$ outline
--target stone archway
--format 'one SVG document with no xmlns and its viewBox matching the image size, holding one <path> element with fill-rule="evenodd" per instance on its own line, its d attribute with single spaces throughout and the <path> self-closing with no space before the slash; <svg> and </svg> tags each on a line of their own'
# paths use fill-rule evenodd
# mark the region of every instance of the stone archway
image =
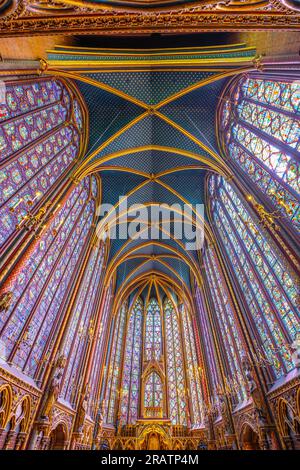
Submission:
<svg viewBox="0 0 300 470">
<path fill-rule="evenodd" d="M 293 449 L 298 450 L 300 447 L 300 421 L 295 410 L 290 403 L 283 399 L 280 399 L 278 403 L 278 416 L 280 431 L 282 438 L 287 449 Z"/>
<path fill-rule="evenodd" d="M 64 425 L 60 422 L 56 427 L 56 428 L 51 431 L 50 436 L 50 440 L 49 449 L 52 450 L 65 450 L 67 441 L 67 436 Z"/>
<path fill-rule="evenodd" d="M 159 425 L 155 424 L 148 424 L 150 425 L 143 426 L 140 433 L 138 437 L 138 442 L 139 442 L 138 446 L 140 450 L 165 450 L 171 448 L 171 440 L 169 435 L 163 427 Z"/>
<path fill-rule="evenodd" d="M 161 450 L 160 435 L 156 432 L 150 432 L 147 439 L 147 450 Z"/>
<path fill-rule="evenodd" d="M 241 446 L 242 450 L 261 450 L 259 443 L 259 436 L 253 429 L 249 424 L 245 424 L 242 430 L 241 437 Z"/>
</svg>

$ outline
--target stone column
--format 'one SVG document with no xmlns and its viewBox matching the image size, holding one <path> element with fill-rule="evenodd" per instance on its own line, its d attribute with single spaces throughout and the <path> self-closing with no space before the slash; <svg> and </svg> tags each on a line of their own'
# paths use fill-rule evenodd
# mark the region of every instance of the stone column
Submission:
<svg viewBox="0 0 300 470">
<path fill-rule="evenodd" d="M 4 446 L 4 444 L 6 436 L 6 432 L 5 428 L 0 428 L 0 448 L 1 450 Z"/>
<path fill-rule="evenodd" d="M 9 431 L 6 437 L 5 443 L 3 448 L 6 450 L 13 450 L 12 443 L 12 442 L 16 435 L 15 431 Z"/>
<path fill-rule="evenodd" d="M 27 433 L 23 432 L 19 432 L 17 436 L 15 447 L 15 450 L 23 450 L 27 435 Z"/>
</svg>

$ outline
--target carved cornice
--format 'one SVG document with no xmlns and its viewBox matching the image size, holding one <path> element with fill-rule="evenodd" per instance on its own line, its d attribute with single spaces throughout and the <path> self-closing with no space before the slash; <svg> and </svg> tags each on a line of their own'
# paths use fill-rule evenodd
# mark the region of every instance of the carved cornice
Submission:
<svg viewBox="0 0 300 470">
<path fill-rule="evenodd" d="M 256 0 L 249 0 L 242 2 L 235 0 L 208 2 L 204 0 L 193 6 L 178 7 L 151 10 L 145 9 L 131 9 L 127 10 L 102 6 L 101 10 L 78 6 L 62 5 L 57 2 L 51 2 L 20 0 L 14 7 L 0 12 L 0 36 L 55 34 L 62 32 L 67 35 L 85 33 L 102 35 L 117 34 L 123 35 L 159 32 L 163 33 L 167 32 L 180 33 L 184 32 L 217 31 L 262 30 L 271 29 L 300 29 L 300 14 L 278 0 L 270 0 L 266 3 Z"/>
<path fill-rule="evenodd" d="M 279 397 L 286 393 L 291 391 L 292 389 L 300 387 L 300 376 L 298 375 L 280 386 L 273 391 L 269 392 L 267 395 L 269 400 L 274 400 L 274 399 Z"/>
<path fill-rule="evenodd" d="M 1 367 L 0 368 L 0 383 L 7 383 L 20 389 L 31 394 L 31 395 L 36 397 L 40 397 L 42 392 L 36 387 L 24 381 L 23 380 L 12 373 Z"/>
</svg>

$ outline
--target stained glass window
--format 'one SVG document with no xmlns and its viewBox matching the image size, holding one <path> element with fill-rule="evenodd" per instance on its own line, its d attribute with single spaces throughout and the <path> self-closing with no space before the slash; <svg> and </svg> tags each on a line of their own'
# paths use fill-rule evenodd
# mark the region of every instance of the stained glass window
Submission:
<svg viewBox="0 0 300 470">
<path fill-rule="evenodd" d="M 104 368 L 104 350 L 107 339 L 105 333 L 108 329 L 110 313 L 111 312 L 112 296 L 111 297 L 113 283 L 111 282 L 107 291 L 104 303 L 104 306 L 101 312 L 101 318 L 96 344 L 95 353 L 93 358 L 93 362 L 90 382 L 91 392 L 89 403 L 89 415 L 93 419 L 95 419 L 96 414 L 102 400 L 102 390 L 104 390 L 106 368 Z M 100 285 L 98 289 L 102 289 Z M 101 374 L 103 369 L 103 375 Z"/>
<path fill-rule="evenodd" d="M 145 335 L 145 359 L 148 360 L 154 359 L 159 360 L 162 352 L 162 344 L 161 321 L 160 308 L 157 299 L 151 298 L 147 306 L 146 322 Z"/>
<path fill-rule="evenodd" d="M 6 84 L 6 102 L 0 106 L 0 220 L 0 247 L 7 241 L 24 215 L 35 207 L 61 177 L 67 173 L 79 152 L 80 140 L 80 131 L 82 126 L 83 118 L 79 103 L 74 99 L 73 103 L 74 111 L 72 113 L 72 102 L 70 93 L 60 81 L 48 78 L 22 81 Z"/>
<path fill-rule="evenodd" d="M 181 303 L 179 309 L 182 320 L 186 360 L 186 371 L 189 384 L 190 396 L 190 400 L 192 411 L 191 419 L 193 427 L 198 428 L 203 424 L 203 405 L 201 381 L 201 373 L 196 350 L 195 338 L 191 318 L 185 306 Z"/>
<path fill-rule="evenodd" d="M 100 248 L 93 248 L 91 253 L 89 259 L 72 312 L 71 320 L 65 336 L 65 342 L 61 349 L 64 355 L 68 358 L 68 362 L 64 377 L 61 395 L 67 401 L 73 404 L 79 389 L 79 383 L 82 372 L 81 368 L 84 363 L 84 355 L 91 339 L 91 335 L 94 331 L 95 327 L 95 320 L 93 316 L 95 312 L 95 300 L 98 296 L 98 292 L 103 261 L 103 246 Z"/>
<path fill-rule="evenodd" d="M 109 369 L 107 375 L 107 381 L 105 402 L 106 418 L 106 422 L 114 425 L 116 417 L 116 408 L 120 390 L 119 377 L 121 369 L 121 361 L 123 349 L 123 341 L 126 321 L 126 317 L 128 306 L 126 301 L 122 306 L 119 315 L 117 315 L 114 330 L 114 332 L 110 354 Z"/>
<path fill-rule="evenodd" d="M 189 313 L 182 307 L 176 309 L 177 301 L 174 296 L 174 303 L 167 297 L 162 304 L 162 313 L 157 297 L 151 297 L 144 309 L 142 298 L 138 297 L 129 308 L 125 302 L 114 320 L 114 324 L 111 329 L 107 359 L 107 376 L 105 398 L 105 421 L 110 424 L 115 424 L 118 416 L 122 425 L 135 423 L 141 411 L 143 417 L 160 417 L 167 416 L 173 424 L 188 425 L 191 421 L 193 428 L 199 428 L 203 420 L 203 408 L 201 374 L 201 368 L 198 361 L 196 340 L 193 323 Z M 167 409 L 164 404 L 165 400 L 168 404 Z"/>
<path fill-rule="evenodd" d="M 144 402 L 144 408 L 158 408 L 162 410 L 163 406 L 163 387 L 161 379 L 157 372 L 152 371 L 147 378 L 145 383 Z M 150 416 L 151 414 L 153 410 L 150 410 Z M 147 415 L 147 410 L 146 413 Z"/>
<path fill-rule="evenodd" d="M 135 423 L 138 416 L 139 395 L 140 387 L 141 363 L 142 330 L 143 320 L 143 303 L 141 299 L 137 298 L 131 312 L 127 327 L 125 351 L 121 396 L 121 411 L 122 421 L 131 424 Z"/>
<path fill-rule="evenodd" d="M 171 301 L 166 299 L 164 303 L 165 334 L 166 348 L 166 359 L 168 383 L 168 398 L 170 418 L 173 424 L 179 424 L 186 425 L 186 406 L 187 406 L 185 390 L 185 386 L 184 363 L 181 338 L 179 321 L 178 316 Z"/>
<path fill-rule="evenodd" d="M 250 74 L 239 79 L 230 88 L 223 98 L 221 108 L 221 138 L 225 152 L 251 179 L 259 190 L 265 194 L 273 205 L 274 209 L 289 219 L 296 229 L 300 230 L 300 165 L 299 161 L 300 139 L 300 86 L 299 81 L 285 80 L 274 80 Z"/>
<path fill-rule="evenodd" d="M 0 338 L 5 345 L 6 354 L 5 358 L 20 368 L 28 375 L 35 378 L 40 377 L 58 331 L 63 321 L 62 311 L 68 300 L 68 293 L 72 285 L 72 278 L 76 270 L 78 261 L 84 252 L 93 221 L 95 208 L 95 200 L 90 198 L 90 178 L 88 177 L 75 187 L 65 202 L 57 211 L 50 223 L 50 227 L 45 229 L 40 238 L 35 242 L 19 268 L 15 270 L 3 288 L 14 293 L 13 300 L 9 309 L 0 317 Z"/>
<path fill-rule="evenodd" d="M 246 202 L 242 200 L 233 187 L 221 177 L 211 176 L 210 181 L 211 206 L 212 216 L 230 260 L 245 298 L 245 303 L 251 313 L 253 327 L 257 330 L 258 338 L 268 362 L 272 366 L 275 376 L 279 377 L 293 367 L 287 343 L 291 342 L 299 329 L 299 312 L 297 308 L 297 288 L 296 277 L 291 270 L 288 264 L 282 257 L 274 244 L 258 221 Z"/>
<path fill-rule="evenodd" d="M 213 334 L 211 329 L 211 325 L 208 319 L 208 315 L 204 305 L 203 299 L 198 284 L 195 284 L 196 300 L 196 304 L 197 304 L 200 323 L 201 333 L 203 341 L 203 347 L 205 348 L 208 365 L 208 371 L 207 371 L 210 375 L 212 384 L 213 394 L 212 400 L 215 404 L 218 400 L 217 392 L 220 379 L 219 371 L 216 365 L 216 359 L 214 346 L 213 341 Z"/>
<path fill-rule="evenodd" d="M 214 305 L 215 314 L 218 322 L 220 334 L 220 339 L 224 347 L 223 356 L 227 358 L 226 373 L 227 385 L 234 394 L 236 399 L 240 402 L 246 399 L 246 393 L 241 362 L 243 355 L 243 349 L 240 334 L 237 325 L 237 320 L 234 314 L 225 283 L 217 262 L 215 254 L 211 248 L 207 248 L 204 259 L 207 277 Z"/>
</svg>

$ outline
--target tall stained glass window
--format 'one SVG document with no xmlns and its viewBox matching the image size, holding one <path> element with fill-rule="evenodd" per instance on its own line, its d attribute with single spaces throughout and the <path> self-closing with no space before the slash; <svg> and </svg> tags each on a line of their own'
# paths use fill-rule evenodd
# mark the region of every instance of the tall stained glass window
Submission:
<svg viewBox="0 0 300 470">
<path fill-rule="evenodd" d="M 104 389 L 105 373 L 106 369 L 104 367 L 105 354 L 104 354 L 107 338 L 105 332 L 108 331 L 109 320 L 111 309 L 113 284 L 111 282 L 105 296 L 104 305 L 100 314 L 101 316 L 98 334 L 96 341 L 96 346 L 93 361 L 90 383 L 91 387 L 91 391 L 89 403 L 89 416 L 93 419 L 95 419 L 98 408 L 102 401 L 102 393 Z M 101 289 L 103 284 L 101 283 L 98 288 Z"/>
<path fill-rule="evenodd" d="M 259 75 L 249 74 L 241 77 L 230 86 L 222 99 L 220 111 L 220 135 L 224 150 L 238 167 L 249 176 L 259 190 L 263 192 L 273 204 L 274 209 L 289 219 L 294 228 L 300 230 L 300 161 L 300 86 L 299 81 L 280 79 L 276 80 Z"/>
<path fill-rule="evenodd" d="M 299 330 L 299 312 L 297 308 L 297 289 L 296 278 L 289 266 L 278 251 L 274 243 L 269 237 L 246 202 L 242 200 L 232 186 L 219 176 L 211 175 L 209 182 L 210 199 L 212 217 L 220 237 L 223 243 L 244 296 L 247 307 L 251 316 L 250 321 L 257 334 L 257 339 L 262 348 L 266 358 L 274 373 L 275 377 L 279 377 L 293 367 L 288 346 Z"/>
<path fill-rule="evenodd" d="M 217 392 L 220 381 L 220 376 L 218 367 L 217 367 L 215 350 L 213 340 L 213 334 L 206 310 L 204 306 L 204 303 L 200 289 L 197 283 L 195 283 L 196 303 L 197 305 L 203 342 L 203 347 L 205 350 L 208 363 L 208 371 L 207 371 L 210 375 L 212 385 L 213 395 L 213 403 L 217 402 L 218 399 Z"/>
<path fill-rule="evenodd" d="M 109 366 L 106 390 L 106 423 L 115 424 L 118 415 L 123 425 L 135 423 L 140 416 L 151 418 L 166 416 L 175 424 L 186 425 L 191 421 L 195 428 L 202 424 L 202 390 L 200 372 L 197 355 L 195 337 L 190 315 L 182 308 L 178 310 L 171 300 L 166 297 L 162 302 L 162 307 L 156 296 L 149 299 L 145 307 L 141 298 L 137 297 L 132 305 L 128 307 L 124 305 L 116 317 L 110 338 Z"/>
<path fill-rule="evenodd" d="M 57 211 L 50 224 L 44 231 L 41 236 L 33 245 L 30 252 L 20 261 L 21 265 L 14 271 L 2 289 L 13 292 L 13 299 L 9 309 L 1 314 L 0 323 L 0 339 L 4 345 L 4 359 L 12 363 L 29 376 L 40 380 L 46 363 L 52 347 L 63 320 L 63 311 L 67 304 L 69 291 L 72 287 L 72 280 L 79 262 L 84 253 L 91 233 L 95 212 L 95 200 L 91 193 L 91 178 L 87 177 L 73 189 L 69 196 Z"/>
<path fill-rule="evenodd" d="M 163 405 L 163 385 L 160 377 L 158 373 L 154 371 L 152 371 L 147 378 L 145 383 L 144 398 L 144 406 L 146 410 L 147 415 L 147 407 L 150 411 L 149 415 L 153 417 L 153 410 L 150 408 L 160 408 L 162 411 Z"/>
<path fill-rule="evenodd" d="M 126 318 L 128 306 L 126 301 L 122 306 L 120 311 L 115 320 L 114 331 L 110 353 L 109 370 L 108 368 L 105 403 L 106 417 L 106 422 L 110 424 L 114 424 L 116 419 L 116 408 L 120 394 L 120 387 L 119 380 L 120 382 L 121 363 L 123 348 L 123 341 L 126 322 Z"/>
<path fill-rule="evenodd" d="M 141 363 L 142 334 L 143 320 L 143 303 L 141 299 L 137 298 L 130 313 L 126 335 L 126 341 L 124 362 L 121 395 L 121 411 L 122 421 L 130 424 L 134 424 L 138 416 L 139 397 L 140 387 Z"/>
<path fill-rule="evenodd" d="M 99 286 L 103 262 L 103 246 L 99 247 L 94 247 L 89 257 L 88 263 L 72 310 L 71 320 L 66 332 L 64 344 L 61 349 L 64 354 L 68 359 L 67 367 L 64 376 L 61 396 L 73 405 L 79 389 L 79 383 L 83 372 L 81 367 L 84 367 L 84 357 L 91 338 L 91 334 L 95 328 L 95 304 L 96 300 L 99 296 Z"/>
<path fill-rule="evenodd" d="M 207 248 L 205 252 L 204 262 L 214 305 L 215 314 L 219 327 L 220 339 L 223 344 L 224 349 L 223 354 L 227 361 L 227 365 L 226 369 L 228 386 L 235 392 L 237 401 L 241 402 L 246 398 L 246 394 L 241 363 L 244 352 L 239 331 L 237 325 L 237 323 L 226 286 L 218 265 L 215 254 L 211 248 Z"/>
<path fill-rule="evenodd" d="M 167 366 L 169 406 L 170 418 L 173 424 L 180 424 L 185 425 L 187 421 L 186 418 L 186 410 L 187 404 L 185 390 L 185 385 L 184 362 L 181 337 L 180 324 L 178 316 L 172 303 L 168 298 L 164 302 L 165 335 L 166 348 L 166 362 Z"/>
<path fill-rule="evenodd" d="M 17 226 L 23 223 L 22 218 L 29 209 L 33 210 L 40 201 L 42 197 L 47 195 L 54 184 L 62 179 L 70 169 L 79 153 L 83 120 L 83 114 L 78 101 L 73 93 L 59 80 L 51 78 L 32 79 L 6 83 L 5 103 L 0 104 L 0 248 L 5 246 Z"/>
<path fill-rule="evenodd" d="M 192 412 L 191 420 L 193 427 L 198 428 L 203 424 L 203 404 L 201 380 L 201 373 L 197 355 L 195 338 L 191 319 L 189 313 L 184 305 L 182 303 L 179 308 L 179 309 L 182 320 L 184 337 L 184 342 L 186 357 L 186 370 L 190 393 L 190 401 Z"/>
<path fill-rule="evenodd" d="M 148 303 L 147 308 L 146 316 L 145 339 L 145 359 L 148 360 L 154 359 L 159 360 L 161 356 L 162 352 L 162 339 L 161 322 L 160 307 L 158 302 L 156 298 L 151 298 Z"/>
</svg>

